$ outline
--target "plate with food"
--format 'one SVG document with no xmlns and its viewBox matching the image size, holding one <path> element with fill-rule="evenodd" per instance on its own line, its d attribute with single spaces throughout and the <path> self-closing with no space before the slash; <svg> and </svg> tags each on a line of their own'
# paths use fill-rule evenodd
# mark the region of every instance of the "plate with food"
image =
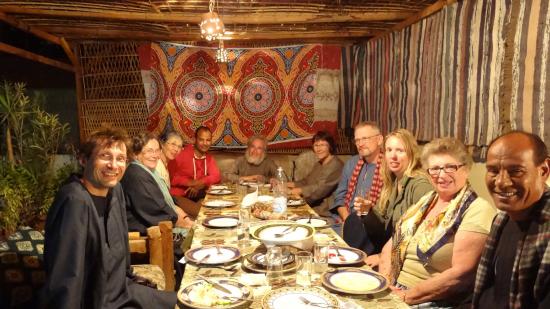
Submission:
<svg viewBox="0 0 550 309">
<path fill-rule="evenodd" d="M 271 309 L 306 308 L 339 308 L 339 303 L 336 297 L 321 289 L 306 287 L 283 287 L 269 292 L 263 297 L 261 302 L 262 308 Z"/>
<path fill-rule="evenodd" d="M 366 256 L 364 252 L 358 249 L 350 247 L 336 246 L 328 246 L 328 264 L 335 266 L 354 265 L 363 263 Z"/>
<path fill-rule="evenodd" d="M 204 246 L 200 247 L 193 248 L 185 252 L 185 259 L 198 265 L 214 265 L 228 263 L 233 262 L 239 259 L 241 255 L 239 250 L 237 248 L 229 246 Z"/>
<path fill-rule="evenodd" d="M 208 217 L 204 219 L 202 223 L 205 227 L 212 228 L 233 228 L 237 226 L 239 222 L 239 218 L 235 216 L 222 215 L 218 215 L 216 216 Z"/>
<path fill-rule="evenodd" d="M 211 195 L 227 195 L 235 193 L 233 191 L 228 189 L 229 188 L 221 189 L 214 189 L 210 188 L 210 190 L 206 192 Z"/>
<path fill-rule="evenodd" d="M 266 220 L 275 220 L 283 218 L 283 214 L 274 213 L 272 203 L 255 202 L 251 207 L 251 214 L 255 217 L 259 219 Z"/>
<path fill-rule="evenodd" d="M 223 279 L 219 280 L 215 279 L 203 280 L 202 279 L 191 283 L 179 291 L 178 295 L 178 299 L 180 303 L 187 307 L 200 309 L 213 308 L 234 308 L 243 307 L 252 301 L 252 294 L 250 288 L 237 281 L 228 279 Z"/>
<path fill-rule="evenodd" d="M 203 202 L 202 204 L 207 207 L 218 208 L 222 208 L 235 206 L 236 204 L 235 202 L 226 200 L 214 199 L 212 200 L 208 200 Z"/>
<path fill-rule="evenodd" d="M 355 294 L 360 295 L 377 293 L 383 291 L 389 286 L 386 278 L 380 274 L 376 272 L 364 269 L 356 268 L 341 268 L 325 272 L 321 277 L 323 286 L 332 291 L 348 294 Z"/>
<path fill-rule="evenodd" d="M 310 225 L 314 227 L 319 229 L 329 227 L 330 223 L 328 219 L 316 216 L 299 216 L 291 219 L 297 222 L 297 223 Z"/>
<path fill-rule="evenodd" d="M 290 207 L 294 207 L 301 206 L 305 204 L 305 200 L 301 199 L 288 199 L 287 202 L 287 206 Z"/>
</svg>

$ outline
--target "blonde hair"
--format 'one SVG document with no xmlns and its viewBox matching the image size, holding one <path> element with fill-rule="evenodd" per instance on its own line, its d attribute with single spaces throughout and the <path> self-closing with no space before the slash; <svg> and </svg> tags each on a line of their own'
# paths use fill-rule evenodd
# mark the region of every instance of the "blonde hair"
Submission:
<svg viewBox="0 0 550 309">
<path fill-rule="evenodd" d="M 428 175 L 422 170 L 422 166 L 420 160 L 420 154 L 418 145 L 416 139 L 411 132 L 405 129 L 398 129 L 388 134 L 385 138 L 386 143 L 392 136 L 398 139 L 403 143 L 405 152 L 410 161 L 403 174 L 404 176 L 413 177 L 419 175 Z M 379 203 L 380 210 L 383 212 L 387 206 L 392 189 L 396 185 L 395 183 L 397 179 L 395 174 L 391 172 L 385 159 L 383 161 L 380 172 L 383 182 L 383 186 Z M 384 153 L 385 151 L 385 145 L 384 147 Z"/>
<path fill-rule="evenodd" d="M 421 158 L 422 163 L 424 168 L 428 168 L 428 160 L 430 156 L 443 154 L 449 155 L 456 159 L 460 162 L 466 165 L 467 169 L 470 170 L 473 164 L 473 160 L 471 155 L 468 151 L 465 145 L 459 140 L 455 138 L 447 137 L 435 139 L 424 146 L 422 151 Z"/>
</svg>

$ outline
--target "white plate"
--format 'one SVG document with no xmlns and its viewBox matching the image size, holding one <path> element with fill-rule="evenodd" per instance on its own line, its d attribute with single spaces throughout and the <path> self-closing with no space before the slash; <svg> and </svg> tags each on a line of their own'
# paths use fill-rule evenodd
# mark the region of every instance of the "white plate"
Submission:
<svg viewBox="0 0 550 309">
<path fill-rule="evenodd" d="M 289 226 L 285 225 L 280 225 L 276 226 L 269 227 L 264 229 L 258 233 L 258 237 L 263 240 L 270 241 L 275 241 L 279 240 L 284 241 L 296 241 L 304 239 L 311 235 L 311 231 L 303 226 L 298 226 L 293 230 L 289 232 L 285 232 Z M 275 234 L 283 233 L 284 235 L 280 237 L 276 237 Z"/>
<path fill-rule="evenodd" d="M 301 309 L 324 308 L 328 307 L 333 308 L 338 308 L 338 300 L 332 295 L 324 291 L 319 289 L 300 287 L 283 287 L 272 291 L 271 291 L 264 296 L 261 302 L 262 308 L 273 309 Z M 304 304 L 301 300 L 302 297 L 313 303 L 319 304 L 318 306 L 308 305 Z"/>
<path fill-rule="evenodd" d="M 178 295 L 179 301 L 189 308 L 235 308 L 244 305 L 251 300 L 251 290 L 246 286 L 234 280 L 221 279 L 223 280 L 211 279 L 232 292 L 230 293 L 226 293 L 214 288 L 201 279 L 192 283 L 181 289 Z M 228 300 L 221 297 L 234 297 L 235 299 L 230 298 L 228 304 L 216 304 L 217 301 L 226 301 Z"/>
<path fill-rule="evenodd" d="M 352 265 L 362 263 L 366 255 L 363 251 L 354 248 L 348 247 L 342 247 L 338 246 L 338 251 L 341 255 L 341 257 L 338 256 L 335 247 L 331 246 L 330 245 L 328 263 L 332 265 Z"/>
<path fill-rule="evenodd" d="M 296 206 L 300 206 L 305 204 L 305 201 L 302 199 L 288 199 L 287 202 L 287 206 L 293 207 Z"/>
<path fill-rule="evenodd" d="M 322 275 L 322 284 L 330 290 L 350 294 L 359 294 L 357 295 L 377 293 L 386 289 L 388 287 L 386 278 L 380 274 L 373 271 L 357 268 L 346 268 L 342 269 L 337 269 L 326 272 Z"/>
<path fill-rule="evenodd" d="M 207 193 L 211 195 L 226 195 L 233 194 L 234 192 L 228 189 L 210 189 Z"/>
<path fill-rule="evenodd" d="M 320 218 L 314 218 L 316 217 L 311 218 L 311 222 L 309 219 L 309 217 L 300 217 L 295 219 L 294 220 L 298 223 L 303 224 L 307 224 L 317 228 L 326 227 L 328 226 L 328 223 L 326 219 Z"/>
<path fill-rule="evenodd" d="M 221 215 L 219 216 L 215 216 L 204 219 L 202 224 L 207 227 L 212 228 L 230 228 L 235 227 L 239 224 L 239 220 L 238 218 L 234 216 L 229 216 Z"/>
<path fill-rule="evenodd" d="M 210 200 L 203 202 L 203 205 L 209 207 L 215 207 L 220 208 L 227 207 L 231 207 L 236 205 L 235 202 L 231 201 L 223 200 Z"/>
<path fill-rule="evenodd" d="M 211 185 L 210 188 L 210 190 L 227 190 L 229 189 L 228 186 L 224 185 Z"/>
<path fill-rule="evenodd" d="M 200 263 L 202 264 L 213 265 L 227 263 L 235 261 L 240 258 L 240 253 L 238 249 L 234 247 L 226 246 L 219 246 L 220 254 L 215 246 L 205 246 L 203 247 L 199 247 L 188 250 L 185 254 L 186 259 L 196 264 Z M 208 254 L 209 257 L 203 261 L 203 260 Z"/>
</svg>

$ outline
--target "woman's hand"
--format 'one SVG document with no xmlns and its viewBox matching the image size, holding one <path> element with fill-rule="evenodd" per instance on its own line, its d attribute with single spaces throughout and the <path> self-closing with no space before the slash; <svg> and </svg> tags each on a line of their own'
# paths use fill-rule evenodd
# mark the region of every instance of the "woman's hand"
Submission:
<svg viewBox="0 0 550 309">
<path fill-rule="evenodd" d="M 392 293 L 396 294 L 403 302 L 407 303 L 406 300 L 406 290 L 403 290 L 391 285 L 388 287 L 391 289 Z"/>
<path fill-rule="evenodd" d="M 177 214 L 178 218 L 175 225 L 178 227 L 186 228 L 190 228 L 193 226 L 194 222 L 181 208 L 177 207 L 176 206 L 175 210 Z"/>
<path fill-rule="evenodd" d="M 378 266 L 380 262 L 380 254 L 373 254 L 375 255 L 370 255 L 366 258 L 364 260 L 365 264 L 372 268 L 377 267 L 379 267 Z"/>
</svg>

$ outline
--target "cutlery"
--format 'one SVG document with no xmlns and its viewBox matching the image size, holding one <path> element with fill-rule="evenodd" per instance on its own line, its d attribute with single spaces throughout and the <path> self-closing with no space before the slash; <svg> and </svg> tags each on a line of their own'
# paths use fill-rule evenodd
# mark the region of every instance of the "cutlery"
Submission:
<svg viewBox="0 0 550 309">
<path fill-rule="evenodd" d="M 307 223 L 307 224 L 311 224 L 311 222 L 313 214 L 310 213 L 309 216 Z"/>
<path fill-rule="evenodd" d="M 203 263 L 210 258 L 210 256 L 212 255 L 208 254 L 206 255 L 197 262 L 197 264 L 201 264 Z"/>
<path fill-rule="evenodd" d="M 340 261 L 345 262 L 346 260 L 345 256 L 341 254 L 337 246 L 333 246 L 333 247 L 335 250 L 337 255 L 340 260 Z"/>
<path fill-rule="evenodd" d="M 216 289 L 228 294 L 232 294 L 232 292 L 228 289 L 226 288 L 222 285 L 215 281 L 209 279 L 201 275 L 197 274 L 197 276 L 200 280 L 201 279 L 210 284 Z"/>
<path fill-rule="evenodd" d="M 333 305 L 325 303 L 319 303 L 313 302 L 309 300 L 303 296 L 299 296 L 300 301 L 304 304 L 310 306 L 312 306 L 322 308 L 338 308 L 338 306 Z"/>
<path fill-rule="evenodd" d="M 283 237 L 283 236 L 292 232 L 299 226 L 297 225 L 291 225 L 280 233 L 276 233 L 273 235 L 277 238 Z"/>
<path fill-rule="evenodd" d="M 220 246 L 216 245 L 215 247 L 218 255 L 223 255 L 222 250 L 221 252 Z"/>
</svg>

